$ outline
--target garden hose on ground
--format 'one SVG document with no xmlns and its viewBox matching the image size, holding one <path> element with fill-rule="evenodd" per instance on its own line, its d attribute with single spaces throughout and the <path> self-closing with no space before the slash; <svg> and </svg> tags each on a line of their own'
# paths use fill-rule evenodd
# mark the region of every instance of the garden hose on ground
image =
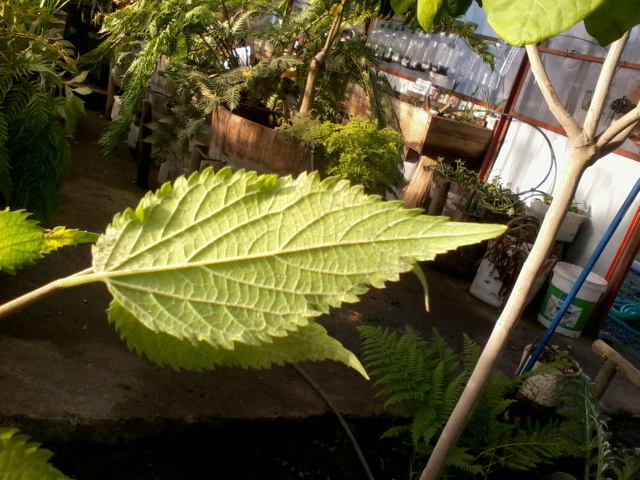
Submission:
<svg viewBox="0 0 640 480">
<path fill-rule="evenodd" d="M 357 455 L 364 470 L 368 480 L 375 480 L 370 468 L 351 430 L 341 414 L 326 394 L 320 387 L 302 368 L 295 364 L 292 365 L 299 373 L 325 402 L 335 415 L 343 428 Z"/>
<path fill-rule="evenodd" d="M 640 303 L 632 301 L 616 298 L 609 312 L 608 317 L 609 319 L 618 324 L 630 332 L 640 337 Z"/>
</svg>

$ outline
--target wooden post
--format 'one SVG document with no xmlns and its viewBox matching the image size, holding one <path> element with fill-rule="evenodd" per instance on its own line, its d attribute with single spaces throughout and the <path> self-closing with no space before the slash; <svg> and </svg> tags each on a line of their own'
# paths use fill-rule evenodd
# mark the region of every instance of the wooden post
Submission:
<svg viewBox="0 0 640 480">
<path fill-rule="evenodd" d="M 105 117 L 110 120 L 113 118 L 111 116 L 114 103 L 116 86 L 115 83 L 115 78 L 113 74 L 113 70 L 115 65 L 115 59 L 113 55 L 111 55 L 109 63 L 108 84 L 106 106 L 105 113 Z"/>
<path fill-rule="evenodd" d="M 640 371 L 635 367 L 617 351 L 601 340 L 596 340 L 592 345 L 592 350 L 607 361 L 598 374 L 594 382 L 595 383 L 593 392 L 594 398 L 601 398 L 607 387 L 617 370 L 631 383 L 635 386 L 640 389 Z"/>
<path fill-rule="evenodd" d="M 614 377 L 617 370 L 617 366 L 616 362 L 612 358 L 608 358 L 603 366 L 599 371 L 595 379 L 594 380 L 594 384 L 591 392 L 593 397 L 597 400 L 601 399 L 605 392 L 608 386 Z"/>
<path fill-rule="evenodd" d="M 435 187 L 432 193 L 427 213 L 434 216 L 442 215 L 443 209 L 446 203 L 447 197 L 451 183 L 444 178 L 436 174 L 433 178 L 435 182 Z"/>
<path fill-rule="evenodd" d="M 151 159 L 151 144 L 144 141 L 151 133 L 151 129 L 147 126 L 151 121 L 151 104 L 149 100 L 145 99 L 142 103 L 141 112 L 139 141 L 137 146 L 138 154 L 136 185 L 141 188 L 148 189 L 149 187 L 149 178 L 152 160 Z"/>
<path fill-rule="evenodd" d="M 436 161 L 426 155 L 422 155 L 415 171 L 408 185 L 403 199 L 405 208 L 411 208 L 422 207 L 426 199 L 433 174 L 433 170 L 424 168 L 436 164 Z"/>
</svg>

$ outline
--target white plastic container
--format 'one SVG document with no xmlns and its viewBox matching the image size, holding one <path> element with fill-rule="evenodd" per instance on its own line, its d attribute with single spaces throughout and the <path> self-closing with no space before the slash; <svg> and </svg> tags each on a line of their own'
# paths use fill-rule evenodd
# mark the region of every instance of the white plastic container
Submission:
<svg viewBox="0 0 640 480">
<path fill-rule="evenodd" d="M 590 272 L 571 305 L 558 326 L 555 332 L 571 337 L 578 337 L 585 326 L 598 300 L 606 289 L 608 282 L 603 278 L 594 273 Z M 544 325 L 549 326 L 583 269 L 578 266 L 560 261 L 553 270 L 553 275 L 538 316 L 538 321 Z"/>
<path fill-rule="evenodd" d="M 585 215 L 571 212 L 567 212 L 559 230 L 556 236 L 557 241 L 565 243 L 572 243 L 583 221 L 589 217 Z M 541 222 L 543 221 L 549 207 L 550 206 L 536 198 L 528 208 L 529 213 L 537 218 Z"/>
</svg>

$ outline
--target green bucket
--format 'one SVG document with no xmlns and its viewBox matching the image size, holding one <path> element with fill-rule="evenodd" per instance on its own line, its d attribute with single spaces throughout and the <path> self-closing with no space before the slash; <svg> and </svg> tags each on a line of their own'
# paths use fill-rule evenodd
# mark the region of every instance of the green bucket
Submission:
<svg viewBox="0 0 640 480">
<path fill-rule="evenodd" d="M 586 324 L 597 302 L 607 286 L 607 281 L 591 271 L 555 331 L 566 336 L 575 337 L 579 336 Z M 550 284 L 538 315 L 538 321 L 548 327 L 562 305 L 583 269 L 580 267 L 569 263 L 559 262 L 554 268 Z"/>
</svg>

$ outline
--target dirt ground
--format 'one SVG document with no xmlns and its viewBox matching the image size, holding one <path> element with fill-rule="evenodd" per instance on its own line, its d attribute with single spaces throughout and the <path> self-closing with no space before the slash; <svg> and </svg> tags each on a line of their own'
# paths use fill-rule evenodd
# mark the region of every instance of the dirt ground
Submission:
<svg viewBox="0 0 640 480">
<path fill-rule="evenodd" d="M 305 418 L 329 418 L 326 404 L 292 366 L 260 371 L 226 368 L 204 373 L 180 372 L 160 368 L 128 351 L 106 319 L 105 310 L 110 299 L 105 286 L 91 285 L 57 293 L 0 322 L 0 426 L 16 426 L 44 444 L 58 446 L 81 443 L 123 444 L 158 432 L 159 428 L 193 427 L 222 424 L 232 421 L 289 421 Z M 383 290 L 371 290 L 358 304 L 346 305 L 319 320 L 352 351 L 359 352 L 359 340 L 355 327 L 362 324 L 386 325 L 393 328 L 408 324 L 427 334 L 434 327 L 455 346 L 461 345 L 463 331 L 484 345 L 500 312 L 468 294 L 469 283 L 427 269 L 432 311 L 425 313 L 421 287 L 410 274 Z M 56 223 L 101 233 L 115 213 L 134 205 L 145 192 L 135 187 L 136 166 L 125 145 L 114 155 L 103 159 L 96 144 L 104 121 L 98 113 L 89 111 L 79 128 L 73 148 L 73 167 L 64 190 L 63 205 Z M 375 397 L 371 384 L 340 363 L 303 363 L 303 367 L 342 413 L 355 420 L 382 415 L 382 400 Z M 90 246 L 62 249 L 13 276 L 0 275 L 0 301 L 7 300 L 60 277 L 79 271 L 90 266 Z M 510 374 L 514 373 L 525 345 L 536 342 L 544 328 L 535 321 L 535 305 L 527 311 L 500 360 L 500 368 Z M 616 377 L 604 399 L 608 410 L 640 418 L 640 392 L 622 379 Z M 586 374 L 593 378 L 603 363 L 589 350 L 593 339 L 558 337 L 552 343 L 571 346 Z M 167 478 L 211 478 L 194 474 Z M 150 474 L 130 478 L 162 478 Z M 83 478 L 110 478 L 95 474 Z M 332 478 L 352 478 L 340 473 Z M 312 474 L 308 478 L 329 478 Z"/>
</svg>

